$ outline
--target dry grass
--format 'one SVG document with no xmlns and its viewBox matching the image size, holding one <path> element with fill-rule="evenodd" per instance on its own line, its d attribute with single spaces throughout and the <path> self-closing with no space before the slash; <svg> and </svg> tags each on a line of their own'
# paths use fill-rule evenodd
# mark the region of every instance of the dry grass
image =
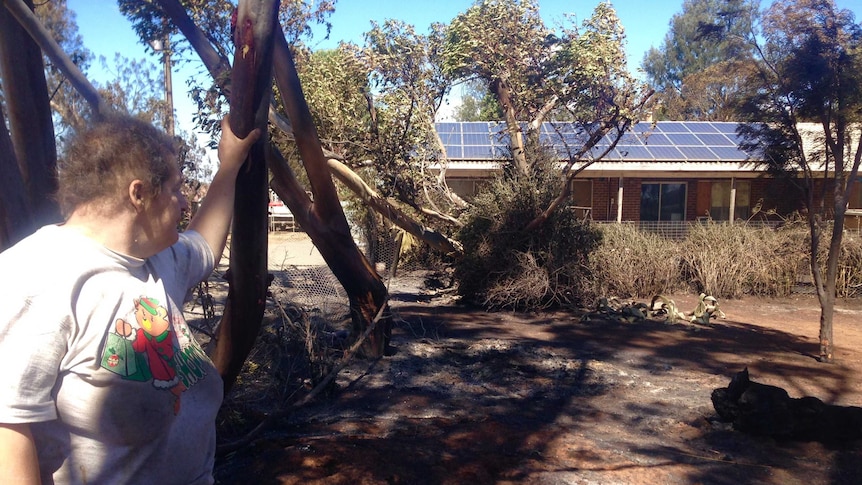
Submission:
<svg viewBox="0 0 862 485">
<path fill-rule="evenodd" d="M 602 244 L 590 256 L 590 270 L 593 277 L 595 294 L 599 296 L 614 296 L 628 298 L 647 298 L 653 295 L 672 292 L 681 286 L 679 249 L 676 243 L 672 241 L 655 234 L 641 231 L 635 226 L 626 224 L 607 224 L 600 226 L 602 234 Z"/>
</svg>

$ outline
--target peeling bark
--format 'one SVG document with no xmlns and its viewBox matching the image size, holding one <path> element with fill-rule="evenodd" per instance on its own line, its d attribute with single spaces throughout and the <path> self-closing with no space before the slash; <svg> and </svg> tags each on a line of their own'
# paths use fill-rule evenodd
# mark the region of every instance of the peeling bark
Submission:
<svg viewBox="0 0 862 485">
<path fill-rule="evenodd" d="M 376 317 L 382 312 L 383 319 L 378 322 L 361 349 L 363 355 L 371 357 L 383 357 L 388 342 L 391 320 L 386 309 L 388 293 L 380 277 L 356 245 L 350 233 L 349 226 L 343 212 L 318 135 L 308 108 L 288 45 L 283 35 L 279 33 L 276 40 L 274 59 L 275 74 L 278 86 L 314 196 L 314 203 L 303 203 L 304 212 L 294 215 L 309 235 L 331 270 L 347 292 L 355 336 L 360 335 L 376 321 Z M 297 188 L 295 182 L 285 178 L 289 173 L 273 168 L 276 183 L 272 186 L 293 211 L 291 204 L 303 199 L 294 192 Z M 280 193 L 283 187 L 291 192 Z"/>
<path fill-rule="evenodd" d="M 230 270 L 228 274 L 229 291 L 224 313 L 216 334 L 216 345 L 212 357 L 213 361 L 223 378 L 226 392 L 230 390 L 254 344 L 262 323 L 270 277 L 267 269 L 268 209 L 268 171 L 265 154 L 266 137 L 251 148 L 251 150 L 237 177 L 231 243 Z M 231 77 L 230 116 L 231 128 L 238 137 L 245 137 L 257 126 L 265 128 L 267 112 L 271 95 L 273 33 L 277 25 L 278 0 L 252 2 L 241 2 L 238 8 L 235 35 L 236 53 Z"/>
</svg>

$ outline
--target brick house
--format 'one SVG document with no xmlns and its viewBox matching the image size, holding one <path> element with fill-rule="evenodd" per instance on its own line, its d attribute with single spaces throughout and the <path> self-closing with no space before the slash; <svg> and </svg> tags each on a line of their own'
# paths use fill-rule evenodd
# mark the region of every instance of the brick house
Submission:
<svg viewBox="0 0 862 485">
<path fill-rule="evenodd" d="M 683 122 L 665 121 L 652 124 L 647 122 L 635 125 L 607 155 L 584 170 L 573 180 L 573 201 L 584 217 L 597 221 L 636 221 L 651 223 L 674 223 L 710 218 L 718 221 L 747 220 L 759 206 L 765 212 L 772 209 L 781 216 L 803 208 L 799 191 L 791 183 L 768 177 L 749 155 L 738 148 L 737 122 Z M 499 167 L 498 161 L 506 155 L 508 143 L 503 124 L 496 122 L 439 122 L 436 127 L 447 153 L 448 160 L 446 180 L 451 189 L 463 197 L 469 198 Z M 545 123 L 540 136 L 541 142 L 554 148 L 563 160 L 568 158 L 566 145 L 577 147 L 583 135 L 573 123 Z M 862 208 L 861 192 L 854 189 L 850 208 Z M 592 152 L 602 151 L 610 145 L 603 139 Z"/>
</svg>

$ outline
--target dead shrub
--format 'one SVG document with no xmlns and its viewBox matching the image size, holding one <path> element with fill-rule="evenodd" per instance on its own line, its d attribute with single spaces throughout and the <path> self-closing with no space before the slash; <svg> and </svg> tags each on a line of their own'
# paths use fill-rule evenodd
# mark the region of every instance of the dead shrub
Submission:
<svg viewBox="0 0 862 485">
<path fill-rule="evenodd" d="M 859 234 L 845 234 L 842 243 L 842 249 L 837 276 L 837 293 L 839 297 L 857 297 L 862 295 L 862 239 Z"/>
<path fill-rule="evenodd" d="M 684 273 L 694 290 L 722 298 L 738 298 L 745 294 L 761 296 L 788 296 L 798 279 L 799 263 L 804 258 L 804 247 L 800 243 L 800 234 L 796 228 L 774 230 L 768 227 L 755 227 L 744 224 L 731 224 L 710 221 L 706 223 L 693 225 L 682 244 L 680 252 Z"/>
<path fill-rule="evenodd" d="M 629 224 L 603 224 L 598 226 L 602 234 L 602 243 L 590 256 L 590 269 L 593 290 L 597 296 L 615 296 L 627 298 L 644 298 L 675 291 L 682 286 L 681 282 L 679 249 L 677 243 L 656 234 L 639 230 L 636 226 Z"/>
<path fill-rule="evenodd" d="M 534 165 L 534 171 L 527 175 L 506 172 L 477 196 L 463 226 L 457 235 L 464 249 L 464 255 L 454 264 L 454 277 L 458 284 L 458 292 L 465 302 L 481 305 L 491 309 L 531 310 L 559 306 L 578 306 L 587 300 L 583 292 L 588 275 L 588 255 L 597 247 L 601 235 L 594 225 L 581 222 L 576 212 L 564 206 L 557 209 L 537 228 L 529 231 L 525 229 L 554 199 L 561 189 L 559 174 L 550 159 L 547 164 Z"/>
<path fill-rule="evenodd" d="M 245 361 L 242 371 L 219 411 L 217 424 L 220 441 L 229 442 L 236 440 L 266 419 L 269 414 L 285 409 L 302 398 L 331 372 L 342 352 L 349 327 L 349 316 L 337 320 L 317 308 L 305 307 L 294 302 L 289 292 L 276 280 L 270 287 L 271 298 L 265 312 L 263 325 L 254 347 Z M 333 386 L 327 393 L 335 391 Z"/>
<path fill-rule="evenodd" d="M 836 296 L 840 298 L 862 297 L 862 238 L 859 233 L 846 232 L 843 237 L 836 276 Z M 819 249 L 818 260 L 821 272 L 825 279 L 831 226 L 828 231 L 824 231 Z M 808 236 L 806 232 L 805 245 L 808 250 Z M 808 269 L 808 258 L 806 254 L 805 261 L 805 268 Z"/>
</svg>

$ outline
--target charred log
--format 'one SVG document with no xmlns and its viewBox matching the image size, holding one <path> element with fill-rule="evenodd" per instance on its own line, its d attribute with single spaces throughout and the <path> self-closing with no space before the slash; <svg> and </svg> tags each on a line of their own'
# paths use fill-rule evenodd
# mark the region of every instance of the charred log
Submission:
<svg viewBox="0 0 862 485">
<path fill-rule="evenodd" d="M 734 430 L 754 435 L 767 436 L 784 440 L 832 442 L 862 439 L 862 407 L 842 406 L 826 404 L 816 397 L 809 396 L 793 398 L 782 388 L 751 381 L 746 367 L 744 370 L 735 375 L 727 387 L 713 390 L 711 398 L 715 409 L 722 421 L 732 423 Z"/>
</svg>

